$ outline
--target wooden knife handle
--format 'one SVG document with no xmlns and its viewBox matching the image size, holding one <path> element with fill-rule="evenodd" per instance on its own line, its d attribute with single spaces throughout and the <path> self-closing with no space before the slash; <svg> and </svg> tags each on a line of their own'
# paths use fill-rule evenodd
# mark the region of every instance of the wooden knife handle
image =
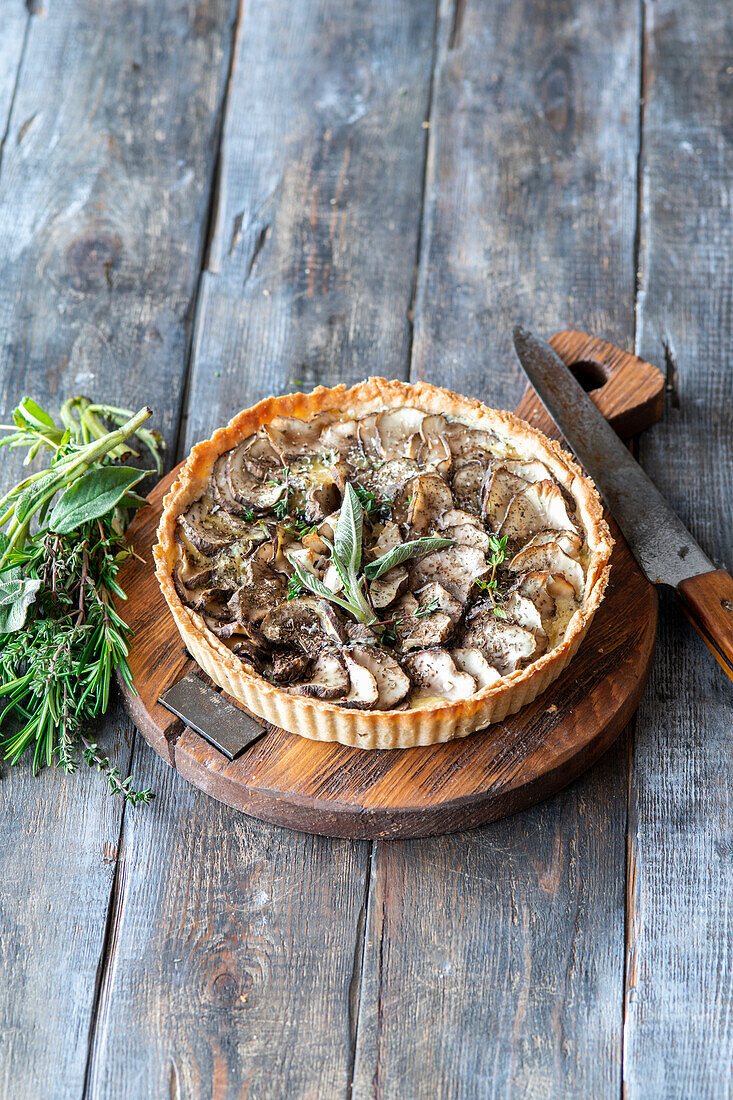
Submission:
<svg viewBox="0 0 733 1100">
<path fill-rule="evenodd" d="M 681 581 L 677 589 L 682 609 L 727 675 L 733 680 L 733 577 L 724 570 L 717 570 Z"/>
</svg>

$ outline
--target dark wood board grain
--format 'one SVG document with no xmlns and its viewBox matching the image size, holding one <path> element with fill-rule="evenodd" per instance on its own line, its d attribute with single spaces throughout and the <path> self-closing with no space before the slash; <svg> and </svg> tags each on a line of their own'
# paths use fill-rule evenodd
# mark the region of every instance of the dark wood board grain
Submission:
<svg viewBox="0 0 733 1100">
<path fill-rule="evenodd" d="M 122 569 L 119 580 L 130 598 L 118 607 L 134 632 L 129 655 L 135 692 L 121 686 L 132 715 L 151 745 L 187 779 L 224 802 L 264 820 L 326 835 L 362 837 L 419 836 L 465 828 L 516 812 L 566 785 L 607 749 L 634 712 L 649 671 L 656 625 L 656 595 L 634 562 L 617 531 L 610 587 L 586 642 L 566 672 L 540 698 L 509 719 L 467 739 L 419 749 L 367 753 L 346 746 L 308 741 L 276 729 L 232 762 L 158 703 L 160 694 L 196 666 L 188 657 L 152 570 L 152 550 L 164 497 L 175 476 L 175 470 L 157 486 L 127 534 L 134 554 Z M 659 370 L 604 342 L 581 333 L 564 332 L 552 339 L 568 362 L 593 363 L 609 377 L 593 396 L 612 423 L 649 425 L 657 416 L 664 380 Z M 556 437 L 557 431 L 532 391 L 527 391 L 519 407 L 537 427 Z"/>
<path fill-rule="evenodd" d="M 431 117 L 421 264 L 418 282 L 412 376 L 467 389 L 492 405 L 514 407 L 524 384 L 511 352 L 511 325 L 519 322 L 540 333 L 567 327 L 591 330 L 629 348 L 634 328 L 634 254 L 640 41 L 639 6 L 627 0 L 609 6 L 576 2 L 444 5 Z M 466 1100 L 503 1096 L 619 1097 L 621 1090 L 622 1011 L 618 991 L 623 980 L 625 831 L 628 769 L 623 744 L 579 782 L 541 806 L 478 831 L 435 839 L 375 845 L 353 1096 L 359 1098 L 431 1095 Z"/>
<path fill-rule="evenodd" d="M 181 451 L 222 424 L 233 411 L 266 394 L 342 377 L 353 382 L 375 369 L 405 377 L 426 136 L 422 126 L 429 97 L 434 21 L 433 2 L 380 3 L 272 0 L 243 5 L 224 127 L 216 226 L 197 314 L 193 365 Z M 346 1097 L 352 1073 L 358 966 L 364 934 L 364 895 L 370 847 L 275 830 L 217 803 L 182 780 L 142 744 L 134 766 L 149 769 L 161 797 L 152 815 L 137 814 L 129 834 L 128 874 L 113 920 L 115 932 L 104 971 L 90 1094 L 124 1093 L 133 1081 L 157 1097 Z M 226 971 L 213 992 L 205 980 Z M 180 811 L 166 805 L 174 792 Z"/>
<path fill-rule="evenodd" d="M 196 290 L 213 165 L 219 103 L 226 83 L 232 3 L 210 2 L 208 22 L 181 4 L 53 0 L 42 5 L 18 3 L 6 22 L 7 2 L 0 7 L 0 69 L 7 65 L 25 15 L 33 7 L 0 166 L 0 403 L 2 423 L 25 392 L 55 413 L 64 398 L 79 391 L 121 405 L 155 404 L 157 422 L 173 450 L 187 343 L 186 318 Z M 0 1095 L 12 1097 L 80 1098 L 83 1090 L 111 897 L 116 890 L 122 804 L 110 797 L 103 777 L 83 767 L 69 778 L 50 768 L 35 780 L 25 760 L 13 770 L 0 764 Z M 117 704 L 93 734 L 127 776 L 133 729 Z M 20 476 L 20 455 L 1 452 L 4 484 Z"/>
<path fill-rule="evenodd" d="M 626 1095 L 633 1100 L 650 1096 L 727 1096 L 733 1088 L 733 982 L 729 912 L 733 890 L 733 694 L 730 683 L 670 597 L 662 603 L 659 653 L 648 692 L 638 716 L 630 790 L 628 907 L 629 915 L 624 1063 Z M 668 402 L 663 424 L 641 443 L 641 456 L 654 481 L 718 567 L 733 567 L 732 479 L 733 473 L 733 229 L 730 198 L 733 173 L 733 10 L 730 4 L 712 3 L 690 6 L 666 1 L 645 6 L 644 134 L 640 167 L 643 207 L 640 229 L 637 350 L 668 365 Z"/>
</svg>

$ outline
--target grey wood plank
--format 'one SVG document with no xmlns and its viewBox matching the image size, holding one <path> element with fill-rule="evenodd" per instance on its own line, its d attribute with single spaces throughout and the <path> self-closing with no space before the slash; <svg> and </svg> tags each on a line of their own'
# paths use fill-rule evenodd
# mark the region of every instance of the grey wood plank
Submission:
<svg viewBox="0 0 733 1100">
<path fill-rule="evenodd" d="M 244 6 L 225 117 L 217 216 L 198 311 L 184 446 L 210 433 L 237 409 L 274 391 L 377 373 L 407 375 L 410 308 L 415 270 L 426 137 L 422 124 L 429 99 L 435 10 L 427 0 L 371 5 L 357 0 L 298 3 L 273 0 Z M 347 1095 L 353 1062 L 354 980 L 364 934 L 364 898 L 369 846 L 292 834 L 243 818 L 167 774 L 153 813 L 126 818 L 124 844 L 130 853 L 105 972 L 90 1077 L 90 1097 L 110 1096 L 140 1087 L 181 1097 L 331 1098 Z M 139 758 L 160 787 L 163 768 L 144 751 Z"/>
<path fill-rule="evenodd" d="M 218 210 L 197 323 L 188 444 L 203 436 L 220 419 L 270 393 L 359 380 L 370 375 L 406 377 L 411 335 L 408 320 L 416 258 L 426 137 L 423 125 L 428 107 L 435 15 L 434 0 L 362 2 L 358 0 L 310 0 L 288 5 L 257 0 L 246 6 L 231 97 L 225 125 Z"/>
<path fill-rule="evenodd" d="M 591 7 L 582 3 L 551 5 L 526 0 L 510 5 L 444 4 L 430 132 L 423 239 L 416 303 L 412 374 L 511 408 L 523 390 L 523 379 L 510 354 L 511 326 L 518 319 L 545 333 L 567 326 L 595 331 L 628 346 L 633 332 L 635 200 L 640 26 L 635 3 Z M 624 888 L 627 755 L 622 744 L 585 778 L 545 805 L 476 832 L 414 843 L 378 844 L 370 889 L 354 1087 L 354 1097 L 442 1097 L 473 1099 L 500 1095 L 614 1097 L 620 1093 L 624 943 Z"/>
<path fill-rule="evenodd" d="M 630 1097 L 721 1097 L 733 1091 L 733 935 L 730 912 L 733 889 L 733 766 L 731 752 L 733 697 L 730 684 L 669 598 L 661 609 L 658 656 L 649 691 L 639 714 L 630 793 L 629 869 L 630 881 L 624 1070 L 625 1094 Z M 643 216 L 640 238 L 640 284 L 637 345 L 641 354 L 668 359 L 669 397 L 666 417 L 643 442 L 641 454 L 648 472 L 715 562 L 733 566 L 732 484 L 733 458 L 733 305 L 731 200 L 733 172 L 733 72 L 729 47 L 733 36 L 733 11 L 728 3 L 706 2 L 693 8 L 666 2 L 646 6 L 645 101 L 642 154 Z"/>
<path fill-rule="evenodd" d="M 230 27 L 235 5 L 227 0 L 209 5 L 207 20 L 171 1 L 149 8 L 130 2 L 55 0 L 31 20 L 0 173 L 0 403 L 4 417 L 25 391 L 55 410 L 66 396 L 79 391 L 120 404 L 151 403 L 173 450 L 187 349 L 186 318 L 197 286 L 216 143 L 218 111 L 227 76 Z M 0 881 L 0 1096 L 80 1097 L 83 1090 L 96 983 L 116 862 L 122 807 L 110 798 L 101 777 L 83 768 L 72 778 L 48 770 L 36 781 L 25 762 L 12 770 L 0 764 Z M 131 726 L 117 708 L 95 735 L 126 771 L 130 760 Z M 3 480 L 18 472 L 18 465 L 3 452 Z"/>
<path fill-rule="evenodd" d="M 2 49 L 0 49 L 0 165 L 2 160 L 4 141 L 24 47 L 29 16 L 24 0 L 0 0 L 0 28 L 2 28 Z"/>
<path fill-rule="evenodd" d="M 110 960 L 101 988 L 99 1017 L 87 1095 L 91 1097 L 173 1097 L 177 1098 L 304 1097 L 314 1100 L 345 1096 L 351 1059 L 350 990 L 355 950 L 363 932 L 362 905 L 367 856 L 367 844 L 328 840 L 261 824 L 195 790 L 151 752 L 143 753 L 139 765 L 144 781 L 154 785 L 159 794 L 149 813 L 126 814 L 119 886 L 111 919 Z"/>
</svg>

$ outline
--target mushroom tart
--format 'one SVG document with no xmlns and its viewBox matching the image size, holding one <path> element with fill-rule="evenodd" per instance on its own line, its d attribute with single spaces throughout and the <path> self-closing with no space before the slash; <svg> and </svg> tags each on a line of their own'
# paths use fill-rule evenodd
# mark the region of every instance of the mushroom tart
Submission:
<svg viewBox="0 0 733 1100">
<path fill-rule="evenodd" d="M 191 452 L 165 502 L 154 553 L 159 583 L 189 652 L 220 687 L 272 724 L 310 738 L 369 748 L 411 747 L 460 737 L 512 714 L 547 688 L 572 658 L 604 594 L 613 545 L 594 486 L 565 451 L 518 418 L 424 383 L 413 385 L 373 378 L 352 388 L 338 387 L 268 399 L 242 413 Z"/>
</svg>

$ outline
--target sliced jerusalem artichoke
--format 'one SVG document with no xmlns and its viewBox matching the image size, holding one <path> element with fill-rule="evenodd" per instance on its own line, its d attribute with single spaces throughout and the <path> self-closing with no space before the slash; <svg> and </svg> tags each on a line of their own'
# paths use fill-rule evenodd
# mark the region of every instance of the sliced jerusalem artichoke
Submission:
<svg viewBox="0 0 733 1100">
<path fill-rule="evenodd" d="M 569 515 L 564 497 L 560 489 L 552 481 L 546 480 L 528 485 L 515 495 L 498 530 L 500 536 L 506 536 L 510 542 L 523 542 L 536 533 L 547 530 L 567 531 L 575 529 L 577 525 L 574 519 Z"/>
<path fill-rule="evenodd" d="M 407 587 L 409 575 L 408 570 L 403 566 L 396 566 L 372 582 L 369 588 L 369 593 L 372 604 L 377 609 L 388 607 Z"/>
<path fill-rule="evenodd" d="M 562 531 L 544 530 L 534 535 L 524 544 L 523 549 L 527 549 L 553 542 L 557 544 L 570 557 L 579 560 L 583 542 L 582 536 L 575 530 Z"/>
<path fill-rule="evenodd" d="M 178 524 L 181 530 L 194 546 L 202 553 L 206 555 L 212 555 L 220 549 L 233 541 L 238 535 L 218 527 L 212 522 L 212 509 L 214 505 L 213 499 L 207 494 L 193 504 L 182 514 L 178 518 Z"/>
<path fill-rule="evenodd" d="M 370 670 L 352 657 L 347 649 L 342 655 L 350 678 L 350 686 L 348 692 L 343 699 L 338 701 L 342 705 L 357 709 L 370 709 L 376 707 L 379 697 L 379 690 L 376 678 Z"/>
<path fill-rule="evenodd" d="M 488 452 L 497 444 L 497 438 L 493 433 L 479 429 L 474 429 L 462 424 L 455 422 L 447 425 L 446 434 L 451 451 L 454 456 L 464 456 L 476 451 L 483 452 Z"/>
<path fill-rule="evenodd" d="M 553 542 L 549 542 L 542 545 L 523 549 L 516 554 L 508 564 L 508 570 L 513 573 L 528 573 L 538 571 L 562 575 L 572 586 L 576 600 L 582 598 L 584 589 L 584 575 L 581 565 L 574 559 L 565 554 L 558 544 Z"/>
<path fill-rule="evenodd" d="M 480 505 L 480 496 L 486 468 L 484 463 L 479 461 L 470 461 L 455 471 L 452 480 L 452 488 L 455 501 L 460 508 L 478 512 Z"/>
<path fill-rule="evenodd" d="M 286 590 L 282 578 L 263 563 L 250 558 L 243 566 L 239 576 L 240 583 L 229 603 L 230 610 L 236 618 L 249 622 L 258 623 L 266 617 L 277 603 L 284 598 Z"/>
<path fill-rule="evenodd" d="M 401 544 L 403 540 L 398 523 L 388 520 L 384 525 L 376 541 L 371 548 L 371 552 L 372 558 L 376 559 L 385 555 Z"/>
<path fill-rule="evenodd" d="M 358 448 L 367 463 L 372 464 L 383 461 L 383 453 L 377 429 L 377 421 L 379 414 L 375 412 L 357 420 L 356 438 Z"/>
<path fill-rule="evenodd" d="M 255 672 L 262 672 L 262 663 L 261 654 L 255 646 L 248 640 L 238 641 L 232 648 L 232 653 L 244 664 Z"/>
<path fill-rule="evenodd" d="M 326 651 L 317 656 L 308 681 L 297 684 L 294 690 L 303 695 L 323 699 L 338 699 L 347 695 L 350 688 L 350 678 L 345 663 L 339 654 Z"/>
<path fill-rule="evenodd" d="M 282 467 L 281 456 L 273 447 L 268 437 L 262 428 L 245 442 L 241 456 L 244 469 L 259 481 L 265 481 L 272 477 Z"/>
<path fill-rule="evenodd" d="M 452 467 L 453 460 L 451 450 L 446 437 L 447 422 L 442 415 L 425 415 L 420 428 L 421 445 L 417 458 L 420 466 L 430 468 L 444 477 L 448 476 Z"/>
<path fill-rule="evenodd" d="M 263 481 L 245 469 L 244 460 L 246 443 L 241 443 L 230 452 L 227 461 L 226 473 L 230 494 L 239 504 L 251 510 L 261 512 L 273 507 L 282 496 L 284 491 L 284 485 L 275 478 Z"/>
<path fill-rule="evenodd" d="M 293 651 L 274 653 L 272 659 L 271 679 L 277 683 L 291 683 L 304 677 L 308 670 L 310 659 L 305 653 Z"/>
<path fill-rule="evenodd" d="M 378 444 L 381 449 L 381 456 L 384 460 L 401 457 L 415 457 L 410 453 L 415 450 L 412 441 L 415 435 L 419 435 L 421 426 L 426 415 L 421 411 L 411 407 L 406 406 L 401 408 L 387 410 L 378 414 L 376 420 L 376 429 Z"/>
<path fill-rule="evenodd" d="M 440 531 L 441 536 L 452 539 L 457 546 L 474 547 L 485 553 L 490 549 L 490 538 L 484 529 L 474 524 L 463 523 L 458 525 L 445 528 Z"/>
<path fill-rule="evenodd" d="M 433 525 L 439 524 L 440 519 L 445 513 L 453 508 L 453 498 L 450 488 L 443 478 L 436 473 L 421 474 L 408 482 L 395 502 L 395 515 L 400 519 L 401 508 L 405 510 L 407 524 L 421 536 Z"/>
<path fill-rule="evenodd" d="M 350 647 L 349 654 L 352 659 L 370 672 L 375 679 L 378 691 L 377 709 L 388 710 L 400 703 L 408 694 L 411 686 L 410 680 L 393 656 L 382 649 L 369 645 L 355 645 Z"/>
<path fill-rule="evenodd" d="M 417 599 L 419 607 L 435 606 L 435 610 L 446 614 L 455 625 L 460 619 L 464 609 L 463 604 L 453 596 L 438 582 L 431 582 L 419 589 L 415 590 L 414 595 Z"/>
<path fill-rule="evenodd" d="M 450 651 L 451 656 L 458 669 L 472 676 L 475 680 L 479 690 L 492 685 L 501 679 L 499 672 L 490 664 L 482 652 L 476 648 L 458 648 Z"/>
<path fill-rule="evenodd" d="M 269 611 L 263 619 L 260 626 L 263 637 L 272 644 L 290 649 L 301 649 L 309 655 L 315 656 L 322 647 L 326 636 L 321 615 L 309 599 L 294 599 L 280 604 Z"/>
<path fill-rule="evenodd" d="M 262 427 L 270 442 L 284 464 L 288 464 L 293 459 L 313 452 L 321 436 L 322 431 L 330 419 L 329 414 L 321 414 L 306 421 L 294 417 L 278 416 Z"/>
<path fill-rule="evenodd" d="M 309 488 L 306 495 L 305 517 L 308 522 L 319 522 L 323 520 L 341 505 L 341 492 L 333 476 L 329 475 L 321 484 Z"/>
<path fill-rule="evenodd" d="M 477 648 L 483 652 L 489 662 L 503 675 L 507 675 L 526 663 L 536 653 L 537 643 L 532 632 L 513 623 L 496 618 L 492 605 L 481 605 L 474 612 L 462 641 L 463 648 Z"/>
<path fill-rule="evenodd" d="M 235 515 L 244 513 L 244 506 L 232 495 L 227 475 L 227 467 L 230 453 L 226 452 L 218 457 L 214 465 L 211 478 L 211 488 L 214 500 L 222 509 Z"/>
<path fill-rule="evenodd" d="M 457 668 L 450 654 L 445 649 L 428 649 L 416 653 L 412 653 L 404 659 L 403 665 L 417 688 L 416 695 L 418 699 L 422 696 L 436 697 L 453 702 L 468 698 L 477 692 L 477 682 L 473 676 Z"/>
<path fill-rule="evenodd" d="M 450 616 L 443 611 L 437 610 L 427 612 L 425 602 L 420 603 L 412 594 L 408 593 L 399 600 L 394 612 L 394 629 L 399 641 L 400 649 L 405 652 L 411 649 L 420 649 L 442 644 L 453 634 L 454 624 Z"/>
<path fill-rule="evenodd" d="M 399 494 L 410 479 L 420 474 L 420 468 L 416 461 L 406 458 L 398 458 L 387 461 L 375 471 L 371 478 L 371 488 L 377 497 L 391 501 Z"/>
<path fill-rule="evenodd" d="M 338 420 L 326 425 L 321 432 L 318 449 L 324 452 L 331 452 L 341 459 L 347 459 L 357 445 L 357 421 L 353 419 L 342 420 Z"/>
<path fill-rule="evenodd" d="M 527 481 L 511 472 L 503 464 L 488 468 L 483 484 L 482 495 L 482 509 L 486 521 L 494 531 L 498 530 L 507 513 L 509 507 L 515 495 L 528 485 Z"/>
<path fill-rule="evenodd" d="M 533 634 L 537 643 L 537 648 L 533 656 L 536 658 L 546 651 L 548 643 L 547 634 L 543 626 L 539 609 L 526 597 L 514 591 L 508 601 L 501 605 L 509 620 L 529 631 Z"/>
<path fill-rule="evenodd" d="M 414 563 L 410 572 L 410 587 L 413 591 L 431 582 L 437 582 L 464 605 L 477 578 L 482 577 L 488 570 L 484 554 L 474 547 L 457 546 L 431 553 Z"/>
</svg>

